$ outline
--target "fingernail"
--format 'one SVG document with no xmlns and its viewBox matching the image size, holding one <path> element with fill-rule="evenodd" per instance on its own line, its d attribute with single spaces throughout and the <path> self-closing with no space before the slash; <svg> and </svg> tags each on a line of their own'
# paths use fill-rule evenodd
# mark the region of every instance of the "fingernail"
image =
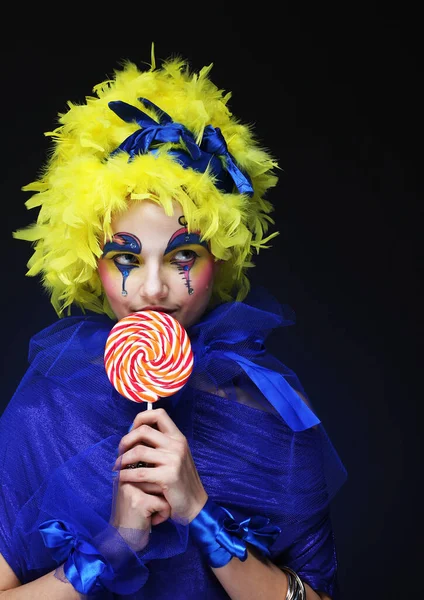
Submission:
<svg viewBox="0 0 424 600">
<path fill-rule="evenodd" d="M 132 423 L 128 430 L 128 433 L 131 431 L 134 425 L 134 423 Z"/>
</svg>

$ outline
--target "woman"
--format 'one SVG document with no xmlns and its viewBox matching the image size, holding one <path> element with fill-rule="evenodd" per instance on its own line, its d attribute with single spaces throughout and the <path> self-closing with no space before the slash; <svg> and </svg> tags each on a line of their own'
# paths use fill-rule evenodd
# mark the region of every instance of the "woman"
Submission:
<svg viewBox="0 0 424 600">
<path fill-rule="evenodd" d="M 27 275 L 40 275 L 59 316 L 67 315 L 31 339 L 29 369 L 0 421 L 3 456 L 0 514 L 0 589 L 5 598 L 120 598 L 331 598 L 337 598 L 336 556 L 329 511 L 330 501 L 346 475 L 297 377 L 265 350 L 264 339 L 272 329 L 292 322 L 271 299 L 250 293 L 246 273 L 254 251 L 266 247 L 272 205 L 264 196 L 276 183 L 276 161 L 258 145 L 250 128 L 240 123 L 228 109 L 229 98 L 209 80 L 210 66 L 194 74 L 182 59 L 169 59 L 158 69 L 152 56 L 152 67 L 143 72 L 129 62 L 80 106 L 71 104 L 52 135 L 55 147 L 40 180 L 23 189 L 35 192 L 26 205 L 40 208 L 36 224 L 14 234 L 35 244 Z M 188 332 L 196 362 L 188 384 L 179 393 L 156 402 L 154 411 L 126 400 L 114 390 L 106 375 L 103 358 L 106 340 L 115 322 L 135 312 L 150 310 L 171 314 Z M 68 316 L 72 304 L 90 312 L 85 318 Z"/>
</svg>

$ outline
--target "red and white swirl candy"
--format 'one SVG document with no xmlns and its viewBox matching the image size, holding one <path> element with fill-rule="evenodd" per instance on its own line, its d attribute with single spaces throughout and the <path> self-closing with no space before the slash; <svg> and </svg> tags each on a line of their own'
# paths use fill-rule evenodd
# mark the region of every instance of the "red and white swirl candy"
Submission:
<svg viewBox="0 0 424 600">
<path fill-rule="evenodd" d="M 189 338 L 186 331 L 177 320 L 168 314 L 155 311 L 140 311 L 132 314 L 118 321 L 111 331 L 106 342 L 104 357 L 106 372 L 112 384 L 121 395 L 135 402 L 156 402 L 159 398 L 173 395 L 185 385 L 193 369 L 193 355 Z"/>
</svg>

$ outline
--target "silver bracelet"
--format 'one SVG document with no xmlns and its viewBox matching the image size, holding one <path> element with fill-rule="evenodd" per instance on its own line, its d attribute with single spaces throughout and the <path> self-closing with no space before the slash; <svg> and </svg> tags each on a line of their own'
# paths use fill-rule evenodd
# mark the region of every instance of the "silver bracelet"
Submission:
<svg viewBox="0 0 424 600">
<path fill-rule="evenodd" d="M 288 588 L 286 598 L 285 600 L 306 600 L 306 591 L 303 583 L 299 576 L 293 570 L 286 566 L 281 567 L 281 570 L 286 574 L 288 582 Z"/>
</svg>

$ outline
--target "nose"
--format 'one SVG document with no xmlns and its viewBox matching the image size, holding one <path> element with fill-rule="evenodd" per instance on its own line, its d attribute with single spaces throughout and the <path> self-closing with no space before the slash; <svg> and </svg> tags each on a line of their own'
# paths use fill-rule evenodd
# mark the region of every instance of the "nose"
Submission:
<svg viewBox="0 0 424 600">
<path fill-rule="evenodd" d="M 143 268 L 143 272 L 141 284 L 139 290 L 140 297 L 145 304 L 155 304 L 167 298 L 169 290 L 162 271 L 159 265 L 145 265 Z"/>
</svg>

